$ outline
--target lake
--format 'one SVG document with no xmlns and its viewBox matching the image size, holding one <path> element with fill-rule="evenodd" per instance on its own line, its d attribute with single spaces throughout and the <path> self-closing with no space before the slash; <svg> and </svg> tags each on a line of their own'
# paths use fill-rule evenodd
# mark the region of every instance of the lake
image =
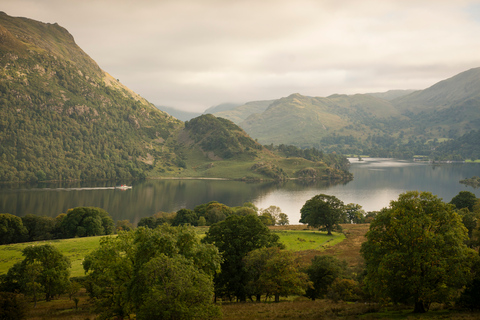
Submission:
<svg viewBox="0 0 480 320">
<path fill-rule="evenodd" d="M 302 182 L 296 181 L 278 182 L 258 182 L 254 183 L 222 180 L 152 180 L 128 182 L 134 188 L 127 190 L 115 189 L 115 182 L 87 182 L 48 184 L 34 186 L 6 185 L 0 187 L 0 213 L 9 213 L 21 216 L 30 213 L 54 217 L 61 213 L 65 213 L 69 208 L 80 206 L 94 206 L 103 208 L 116 220 L 128 219 L 135 224 L 141 219 L 160 211 L 170 212 L 185 208 L 192 209 L 197 205 L 215 200 L 230 206 L 238 206 L 250 201 L 260 208 L 266 208 L 271 205 L 279 206 L 288 216 L 291 224 L 298 224 L 300 217 L 300 209 L 307 200 L 320 193 L 336 196 L 345 203 L 356 203 L 361 205 L 365 211 L 376 211 L 389 205 L 389 201 L 397 199 L 399 194 L 409 190 L 429 191 L 448 202 L 462 190 L 470 191 L 480 198 L 480 190 L 460 184 L 459 180 L 480 175 L 480 163 L 450 164 L 440 164 L 436 165 L 425 163 L 387 159 L 366 158 L 361 161 L 350 159 L 351 165 L 350 170 L 355 178 L 347 183 L 334 184 L 326 182 Z"/>
</svg>

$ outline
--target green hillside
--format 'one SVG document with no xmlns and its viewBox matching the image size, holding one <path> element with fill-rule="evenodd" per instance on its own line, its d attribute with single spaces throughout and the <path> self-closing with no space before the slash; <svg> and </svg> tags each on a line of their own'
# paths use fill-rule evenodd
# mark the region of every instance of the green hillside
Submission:
<svg viewBox="0 0 480 320">
<path fill-rule="evenodd" d="M 263 113 L 252 115 L 239 124 L 250 136 L 258 138 L 259 142 L 265 144 L 290 144 L 302 147 L 312 147 L 323 148 L 322 138 L 337 136 L 347 136 L 350 140 L 346 144 L 357 145 L 366 140 L 369 135 L 383 132 L 379 122 L 392 117 L 401 117 L 399 113 L 388 101 L 376 98 L 369 95 L 334 95 L 326 98 L 316 97 L 307 97 L 296 93 L 287 97 L 274 101 Z"/>
<path fill-rule="evenodd" d="M 348 162 L 344 156 L 332 154 L 326 154 L 317 151 L 314 157 L 301 152 L 287 154 L 282 150 L 275 150 L 271 148 L 267 148 L 250 138 L 248 134 L 238 126 L 229 120 L 206 114 L 186 122 L 185 127 L 165 143 L 175 146 L 176 157 L 175 162 L 179 169 L 164 168 L 161 164 L 157 164 L 151 175 L 162 177 L 166 176 L 185 177 L 223 178 L 247 180 L 282 180 L 295 178 L 306 179 L 341 180 L 349 180 L 353 177 L 348 171 Z"/>
<path fill-rule="evenodd" d="M 416 154 L 439 158 L 435 150 L 440 141 L 455 139 L 480 128 L 480 68 L 475 68 L 461 73 L 451 78 L 440 82 L 424 90 L 417 91 L 407 90 L 393 90 L 383 93 L 377 93 L 349 95 L 334 95 L 327 97 L 308 97 L 297 94 L 271 101 L 267 109 L 255 105 L 249 109 L 244 106 L 223 112 L 222 116 L 228 118 L 237 123 L 251 136 L 263 144 L 290 144 L 302 148 L 313 147 L 327 151 L 348 154 L 361 154 L 375 156 L 409 158 Z"/>
<path fill-rule="evenodd" d="M 124 86 L 100 68 L 91 58 L 76 45 L 72 36 L 63 28 L 56 24 L 48 24 L 24 18 L 15 18 L 0 12 L 0 181 L 88 180 L 109 179 L 140 179 L 148 177 L 206 177 L 244 179 L 283 179 L 296 177 L 296 171 L 314 167 L 317 176 L 327 179 L 351 178 L 344 167 L 330 167 L 326 162 L 301 159 L 294 164 L 288 163 L 250 138 L 243 130 L 228 120 L 208 115 L 201 116 L 184 123 L 160 110 Z"/>
<path fill-rule="evenodd" d="M 47 24 L 24 18 L 13 18 L 1 12 L 0 17 L 1 44 L 0 49 L 0 181 L 21 181 L 85 179 L 143 178 L 148 172 L 154 160 L 168 162 L 168 148 L 163 143 L 175 129 L 181 126 L 181 122 L 160 111 L 101 70 L 95 62 L 76 45 L 72 36 L 64 29 L 56 24 Z"/>
</svg>

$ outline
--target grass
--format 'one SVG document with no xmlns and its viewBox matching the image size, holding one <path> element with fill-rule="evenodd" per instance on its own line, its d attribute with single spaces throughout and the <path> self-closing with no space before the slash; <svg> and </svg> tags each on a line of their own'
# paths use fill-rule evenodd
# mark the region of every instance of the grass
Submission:
<svg viewBox="0 0 480 320">
<path fill-rule="evenodd" d="M 57 248 L 71 260 L 71 276 L 74 277 L 83 276 L 84 274 L 82 263 L 85 256 L 93 250 L 98 247 L 101 236 L 96 237 L 77 238 L 57 240 L 43 241 L 24 243 L 5 245 L 0 246 L 0 274 L 6 274 L 9 268 L 13 266 L 14 264 L 23 260 L 22 251 L 26 246 L 36 245 L 51 244 Z"/>
<path fill-rule="evenodd" d="M 335 233 L 331 236 L 329 236 L 324 232 L 308 230 L 285 230 L 283 231 L 274 231 L 280 238 L 280 242 L 284 243 L 287 250 L 299 251 L 310 250 L 322 250 L 330 246 L 332 246 L 344 240 L 345 236 L 341 233 Z"/>
<path fill-rule="evenodd" d="M 4 245 L 0 246 L 0 274 L 6 274 L 14 264 L 23 260 L 22 251 L 25 247 L 35 245 L 51 244 L 58 248 L 61 252 L 69 258 L 71 262 L 71 277 L 83 276 L 84 272 L 82 262 L 85 256 L 99 246 L 99 241 L 102 236 L 93 237 L 77 238 L 34 242 Z M 319 251 L 324 250 L 344 240 L 345 236 L 340 233 L 334 233 L 333 236 L 327 236 L 325 232 L 321 232 L 313 230 L 303 230 L 306 226 L 292 226 L 291 230 L 286 230 L 288 226 L 281 230 L 278 227 L 272 228 L 274 233 L 278 234 L 281 242 L 286 245 L 286 249 L 298 252 L 307 250 Z M 195 229 L 202 238 L 209 227 L 199 227 Z"/>
</svg>

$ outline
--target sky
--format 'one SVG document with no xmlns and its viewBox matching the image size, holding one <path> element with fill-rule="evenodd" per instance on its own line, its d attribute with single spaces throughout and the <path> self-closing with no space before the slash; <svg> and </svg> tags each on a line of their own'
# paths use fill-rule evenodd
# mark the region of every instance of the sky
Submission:
<svg viewBox="0 0 480 320">
<path fill-rule="evenodd" d="M 277 99 L 295 93 L 310 96 L 382 92 L 393 89 L 424 89 L 440 81 L 472 68 L 480 67 L 480 1 L 456 0 L 240 0 L 0 0 L 0 10 L 12 16 L 25 17 L 48 23 L 57 23 L 67 29 L 74 37 L 77 44 L 107 72 L 155 105 L 172 107 L 185 111 L 202 112 L 209 107 L 224 103 L 244 103 L 250 101 Z"/>
</svg>

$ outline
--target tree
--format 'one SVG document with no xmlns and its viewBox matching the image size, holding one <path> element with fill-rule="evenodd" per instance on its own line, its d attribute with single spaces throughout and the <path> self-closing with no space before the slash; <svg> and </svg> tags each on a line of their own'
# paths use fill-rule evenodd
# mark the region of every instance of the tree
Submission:
<svg viewBox="0 0 480 320">
<path fill-rule="evenodd" d="M 275 206 L 272 205 L 265 209 L 262 209 L 261 211 L 261 215 L 269 216 L 273 223 L 272 225 L 274 225 L 278 224 L 280 218 L 281 210 L 279 207 Z"/>
<path fill-rule="evenodd" d="M 467 283 L 470 276 L 470 267 L 477 253 L 473 250 L 466 247 L 467 232 L 453 206 L 445 203 L 435 196 L 428 192 L 410 191 L 400 195 L 398 201 L 391 201 L 389 208 L 383 208 L 373 221 L 366 235 L 367 241 L 362 244 L 361 253 L 365 260 L 367 273 L 365 283 L 370 293 L 381 299 L 390 299 L 395 302 L 414 302 L 414 312 L 426 312 L 432 302 L 441 302 L 450 300 L 458 293 L 458 289 Z"/>
<path fill-rule="evenodd" d="M 305 273 L 300 271 L 294 255 L 291 251 L 284 251 L 277 247 L 271 247 L 267 248 L 262 248 L 250 251 L 244 259 L 246 269 L 250 279 L 246 286 L 249 295 L 253 295 L 257 296 L 257 301 L 260 301 L 260 296 L 264 294 L 268 297 L 272 295 L 275 296 L 275 302 L 279 302 L 279 297 L 295 294 L 300 295 L 304 294 L 306 289 L 310 284 L 308 277 Z"/>
<path fill-rule="evenodd" d="M 55 220 L 52 218 L 44 216 L 40 216 L 32 214 L 26 214 L 22 219 L 23 225 L 28 229 L 28 234 L 27 241 L 31 241 L 48 240 L 53 239 L 55 235 Z"/>
<path fill-rule="evenodd" d="M 29 305 L 28 304 L 23 297 L 23 295 L 19 295 L 14 293 L 0 292 L 0 320 L 21 320 L 26 318 Z"/>
<path fill-rule="evenodd" d="M 113 234 L 115 227 L 113 220 L 106 211 L 100 208 L 92 207 L 78 207 L 73 209 L 68 210 L 67 215 L 62 219 L 61 226 L 65 232 L 65 236 L 69 238 L 76 237 L 94 236 L 99 235 Z"/>
<path fill-rule="evenodd" d="M 472 192 L 466 191 L 460 191 L 459 194 L 452 198 L 452 199 L 449 204 L 453 204 L 458 209 L 466 208 L 471 212 L 475 211 L 474 210 L 473 208 L 478 199 L 476 197 Z"/>
<path fill-rule="evenodd" d="M 27 235 L 28 231 L 24 226 L 21 218 L 7 213 L 2 213 L 4 214 L 0 214 L 0 245 L 20 242 L 24 241 Z"/>
<path fill-rule="evenodd" d="M 326 230 L 328 235 L 332 235 L 332 230 L 341 230 L 339 223 L 343 220 L 344 212 L 344 203 L 336 197 L 323 194 L 319 194 L 308 200 L 306 202 L 301 209 L 301 219 L 298 221 L 312 227 L 317 228 L 323 227 Z"/>
<path fill-rule="evenodd" d="M 33 295 L 35 300 L 38 292 L 44 292 L 46 301 L 49 301 L 56 295 L 63 293 L 69 287 L 70 264 L 69 260 L 56 248 L 49 244 L 39 246 L 28 246 L 22 252 L 23 256 L 25 257 L 23 261 L 16 264 L 9 270 L 5 278 L 5 282 L 10 283 L 17 283 L 21 292 Z"/>
<path fill-rule="evenodd" d="M 120 231 L 129 231 L 134 229 L 133 225 L 132 224 L 129 220 L 125 219 L 127 220 L 118 220 L 116 223 L 116 228 L 117 232 Z"/>
<path fill-rule="evenodd" d="M 209 318 L 219 313 L 217 307 L 212 304 L 213 286 L 213 276 L 220 265 L 220 257 L 216 246 L 202 243 L 192 227 L 186 226 L 174 227 L 164 224 L 154 229 L 140 227 L 128 232 L 120 232 L 117 237 L 106 237 L 101 239 L 100 247 L 86 257 L 83 265 L 87 275 L 87 286 L 90 293 L 95 299 L 98 310 L 104 318 L 116 317 L 122 319 L 136 312 L 138 319 L 182 319 Z"/>
<path fill-rule="evenodd" d="M 196 213 L 193 210 L 185 209 L 186 208 L 178 210 L 172 224 L 172 225 L 176 226 L 180 225 L 187 224 L 194 226 L 196 226 L 198 221 L 198 218 Z"/>
<path fill-rule="evenodd" d="M 332 256 L 323 255 L 321 256 L 315 256 L 310 266 L 306 268 L 306 272 L 309 277 L 309 279 L 313 284 L 313 286 L 307 289 L 306 294 L 307 297 L 313 300 L 324 297 L 327 293 L 330 285 L 338 278 L 344 278 L 347 273 L 347 264 L 345 261 L 341 261 L 337 258 Z"/>
<path fill-rule="evenodd" d="M 289 225 L 289 220 L 288 215 L 284 213 L 280 213 L 279 215 L 279 219 L 277 224 L 282 226 L 287 225 Z"/>
<path fill-rule="evenodd" d="M 357 224 L 362 223 L 365 221 L 365 213 L 361 205 L 352 203 L 348 203 L 350 204 L 345 205 L 345 209 L 346 217 L 348 222 L 351 223 Z"/>
<path fill-rule="evenodd" d="M 244 266 L 243 258 L 251 251 L 259 248 L 276 246 L 281 247 L 278 236 L 272 233 L 260 220 L 256 215 L 241 216 L 233 215 L 224 220 L 211 226 L 203 240 L 204 242 L 214 244 L 222 254 L 223 260 L 221 264 L 221 272 L 215 275 L 215 290 L 216 295 L 235 296 L 241 301 L 246 301 L 247 293 L 246 287 L 248 280 L 248 274 Z"/>
</svg>

